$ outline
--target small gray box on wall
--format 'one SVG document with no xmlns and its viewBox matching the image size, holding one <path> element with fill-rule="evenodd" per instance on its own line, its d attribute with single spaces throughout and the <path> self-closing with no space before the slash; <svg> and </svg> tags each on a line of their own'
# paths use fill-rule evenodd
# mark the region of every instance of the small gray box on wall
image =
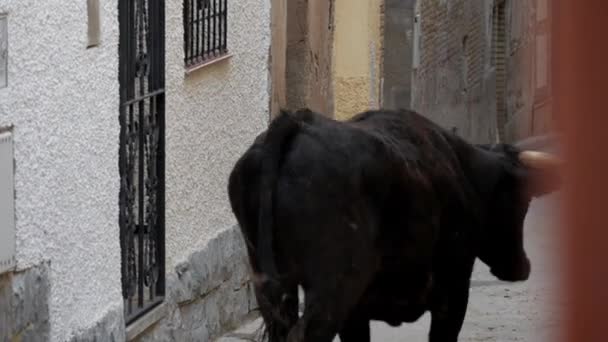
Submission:
<svg viewBox="0 0 608 342">
<path fill-rule="evenodd" d="M 0 135 L 0 274 L 10 270 L 15 266 L 15 195 L 14 188 L 13 141 L 11 132 L 2 132 Z"/>
<path fill-rule="evenodd" d="M 0 88 L 6 88 L 8 81 L 8 27 L 6 14 L 0 13 Z"/>
</svg>

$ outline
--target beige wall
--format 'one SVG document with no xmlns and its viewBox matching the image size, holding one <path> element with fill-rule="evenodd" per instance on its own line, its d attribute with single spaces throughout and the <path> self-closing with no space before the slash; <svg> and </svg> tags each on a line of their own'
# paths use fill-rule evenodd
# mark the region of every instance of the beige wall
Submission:
<svg viewBox="0 0 608 342">
<path fill-rule="evenodd" d="M 383 0 L 335 0 L 335 23 L 333 58 L 334 106 L 334 116 L 338 119 L 346 119 L 358 112 L 379 106 L 379 98 L 381 67 L 382 37 L 382 18 Z"/>
</svg>

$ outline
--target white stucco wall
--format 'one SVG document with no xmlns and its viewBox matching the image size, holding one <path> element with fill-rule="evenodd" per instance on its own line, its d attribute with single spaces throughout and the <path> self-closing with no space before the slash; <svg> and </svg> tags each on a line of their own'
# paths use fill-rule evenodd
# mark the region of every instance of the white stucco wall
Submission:
<svg viewBox="0 0 608 342">
<path fill-rule="evenodd" d="M 206 243 L 219 232 L 236 224 L 227 198 L 227 180 L 231 169 L 239 156 L 252 143 L 255 136 L 267 126 L 269 114 L 269 76 L 268 63 L 270 43 L 270 0 L 250 0 L 246 1 L 228 0 L 228 48 L 233 57 L 185 76 L 184 65 L 182 7 L 183 1 L 167 1 L 167 39 L 166 188 L 167 269 L 170 273 L 175 264 Z"/>
<path fill-rule="evenodd" d="M 24 269 L 44 261 L 51 261 L 51 289 L 50 308 L 52 341 L 64 341 L 74 331 L 90 327 L 110 310 L 119 310 L 121 304 L 118 211 L 119 176 L 118 172 L 119 100 L 117 67 L 118 45 L 117 0 L 100 0 L 102 11 L 102 46 L 86 50 L 87 22 L 86 0 L 0 0 L 0 13 L 8 13 L 9 27 L 9 88 L 0 89 L 0 126 L 14 125 L 16 172 L 17 269 Z"/>
<path fill-rule="evenodd" d="M 16 170 L 17 268 L 22 270 L 48 260 L 51 266 L 51 289 L 50 308 L 52 341 L 64 341 L 77 331 L 91 327 L 111 310 L 120 310 L 122 306 L 118 214 L 119 176 L 118 172 L 119 102 L 118 66 L 118 27 L 117 0 L 100 0 L 102 11 L 102 44 L 87 50 L 86 0 L 0 0 L 0 13 L 9 13 L 9 86 L 0 90 L 0 126 L 14 126 Z M 188 75 L 184 72 L 182 1 L 166 0 L 167 95 L 166 100 L 166 243 L 168 273 L 182 259 L 201 247 L 220 232 L 236 225 L 227 197 L 227 177 L 236 160 L 268 122 L 269 92 L 270 0 L 229 1 L 228 47 L 233 57 Z"/>
</svg>

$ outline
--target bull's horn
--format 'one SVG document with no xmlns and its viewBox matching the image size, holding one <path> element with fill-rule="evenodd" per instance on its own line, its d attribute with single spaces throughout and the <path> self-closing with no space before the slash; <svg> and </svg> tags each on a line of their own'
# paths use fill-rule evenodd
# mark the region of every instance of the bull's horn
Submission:
<svg viewBox="0 0 608 342">
<path fill-rule="evenodd" d="M 519 153 L 519 159 L 522 164 L 528 167 L 538 169 L 545 169 L 559 167 L 562 163 L 558 158 L 551 154 L 545 152 L 531 151 L 523 151 Z"/>
</svg>

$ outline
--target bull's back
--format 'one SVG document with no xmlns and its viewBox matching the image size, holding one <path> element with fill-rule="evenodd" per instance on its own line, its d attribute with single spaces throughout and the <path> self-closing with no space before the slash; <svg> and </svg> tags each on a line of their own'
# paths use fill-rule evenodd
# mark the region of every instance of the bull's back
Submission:
<svg viewBox="0 0 608 342">
<path fill-rule="evenodd" d="M 321 118 L 315 122 L 305 125 L 293 139 L 283 158 L 276 190 L 275 204 L 277 247 L 285 269 L 296 270 L 305 282 L 315 282 L 314 278 L 321 274 L 336 276 L 336 272 L 348 271 L 354 267 L 369 271 L 375 267 L 374 241 L 379 222 L 379 198 L 390 188 L 383 167 L 384 163 L 380 161 L 383 156 L 379 143 L 365 133 L 344 124 Z"/>
<path fill-rule="evenodd" d="M 412 271 L 427 273 L 437 228 L 435 213 L 428 209 L 434 207 L 432 191 L 429 181 L 421 175 L 415 163 L 410 163 L 416 156 L 405 162 L 394 153 L 395 146 L 387 146 L 386 141 L 377 137 L 383 133 L 387 139 L 394 142 L 398 137 L 389 136 L 394 133 L 381 126 L 375 126 L 373 131 L 347 123 L 337 123 L 329 121 L 311 124 L 294 138 L 284 158 L 277 185 L 276 202 L 277 234 L 282 257 L 291 269 L 307 270 L 319 275 L 319 267 L 326 268 L 327 275 L 353 268 L 352 260 L 364 255 L 368 262 L 354 268 L 368 267 L 374 272 L 397 273 L 404 279 L 412 275 Z"/>
</svg>

